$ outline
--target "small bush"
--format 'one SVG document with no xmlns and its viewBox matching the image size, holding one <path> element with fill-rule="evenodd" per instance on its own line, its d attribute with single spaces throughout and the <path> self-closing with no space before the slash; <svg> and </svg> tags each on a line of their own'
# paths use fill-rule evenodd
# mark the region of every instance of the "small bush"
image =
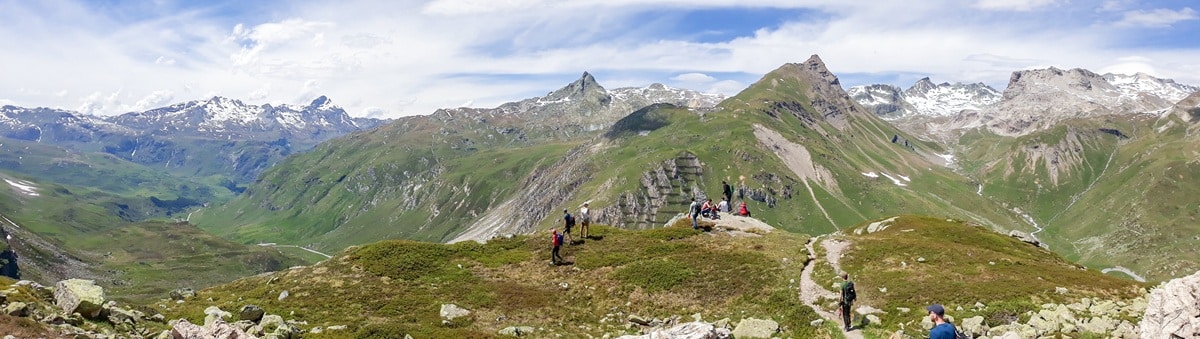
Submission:
<svg viewBox="0 0 1200 339">
<path fill-rule="evenodd" d="M 437 272 L 448 265 L 451 252 L 445 245 L 410 241 L 384 241 L 362 247 L 353 254 L 353 261 L 371 273 L 396 279 L 413 280 Z"/>
<path fill-rule="evenodd" d="M 614 272 L 614 277 L 623 283 L 640 287 L 648 291 L 657 291 L 668 290 L 681 284 L 694 276 L 695 272 L 686 265 L 669 259 L 646 260 L 627 265 Z"/>
</svg>

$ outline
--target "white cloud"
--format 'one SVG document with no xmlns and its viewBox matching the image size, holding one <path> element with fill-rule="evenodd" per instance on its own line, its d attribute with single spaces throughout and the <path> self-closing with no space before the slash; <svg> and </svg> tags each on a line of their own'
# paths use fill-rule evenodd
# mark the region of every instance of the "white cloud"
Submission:
<svg viewBox="0 0 1200 339">
<path fill-rule="evenodd" d="M 151 93 L 135 103 L 133 107 L 134 110 L 141 111 L 147 110 L 164 106 L 170 103 L 173 98 L 174 100 L 174 92 L 167 90 L 159 90 Z"/>
<path fill-rule="evenodd" d="M 1163 8 L 1148 10 L 1138 10 L 1125 12 L 1122 19 L 1116 23 L 1120 26 L 1137 26 L 1160 27 L 1169 26 L 1178 22 L 1192 20 L 1200 19 L 1196 11 L 1191 8 L 1186 7 L 1179 10 L 1175 10 Z"/>
<path fill-rule="evenodd" d="M 976 4 L 977 8 L 988 10 L 1026 11 L 1029 11 L 1047 6 L 1056 3 L 1056 0 L 979 0 Z"/>
<path fill-rule="evenodd" d="M 748 84 L 732 80 L 723 80 L 713 84 L 704 91 L 711 93 L 718 93 L 730 96 L 734 95 L 746 88 Z"/>
<path fill-rule="evenodd" d="M 1002 86 L 1013 70 L 1045 66 L 1100 69 L 1127 62 L 1117 58 L 1139 54 L 1160 74 L 1190 84 L 1200 84 L 1200 47 L 1122 47 L 1124 40 L 1139 39 L 1137 27 L 1095 23 L 1120 19 L 1120 12 L 1097 12 L 1098 4 L 1063 1 L 891 1 L 877 2 L 766 0 L 436 0 L 426 3 L 347 0 L 337 3 L 302 1 L 275 5 L 269 14 L 251 10 L 241 15 L 224 15 L 229 8 L 170 11 L 167 15 L 129 24 L 93 11 L 85 4 L 70 2 L 16 2 L 0 11 L 0 39 L 11 46 L 0 53 L 0 64 L 24 66 L 5 69 L 0 92 L 22 106 L 77 107 L 95 114 L 120 114 L 131 109 L 149 93 L 171 90 L 178 101 L 204 99 L 216 94 L 264 102 L 306 104 L 319 95 L 327 95 L 352 114 L 397 116 L 428 113 L 467 102 L 483 108 L 542 94 L 573 81 L 583 70 L 592 71 L 606 88 L 669 82 L 674 86 L 732 94 L 783 63 L 804 61 L 810 54 L 819 54 L 836 74 L 923 74 L 946 81 L 981 82 Z M 680 10 L 731 8 L 801 9 L 797 13 L 722 42 L 705 35 L 703 42 L 687 40 L 695 34 L 662 35 L 662 31 L 680 28 L 667 23 L 646 24 Z M 1076 20 L 1057 12 L 1069 9 L 1089 18 Z M 698 32 L 729 27 L 696 27 Z"/>
<path fill-rule="evenodd" d="M 683 73 L 671 78 L 673 80 L 685 83 L 694 84 L 702 84 L 712 82 L 716 80 L 715 78 L 706 74 L 702 73 L 693 72 L 691 73 Z"/>
</svg>

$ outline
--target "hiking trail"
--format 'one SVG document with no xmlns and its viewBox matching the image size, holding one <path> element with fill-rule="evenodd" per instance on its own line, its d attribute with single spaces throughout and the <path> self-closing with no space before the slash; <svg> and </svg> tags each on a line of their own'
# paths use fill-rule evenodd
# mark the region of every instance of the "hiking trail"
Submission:
<svg viewBox="0 0 1200 339">
<path fill-rule="evenodd" d="M 815 257 L 813 245 L 820 237 L 816 237 L 809 240 L 805 245 L 809 254 L 809 259 L 804 268 L 801 275 L 800 294 L 801 301 L 812 309 L 828 322 L 833 322 L 839 330 L 842 326 L 842 320 L 835 314 L 823 310 L 815 304 L 816 300 L 822 297 L 833 299 L 838 298 L 838 294 L 827 290 L 813 281 L 812 274 L 815 263 L 819 258 Z M 849 246 L 849 242 L 830 239 L 826 239 L 821 242 L 827 253 L 825 260 L 831 264 L 835 270 L 840 272 L 840 267 L 838 261 L 842 252 Z M 842 332 L 847 339 L 863 339 L 861 330 L 857 329 L 849 332 Z"/>
</svg>

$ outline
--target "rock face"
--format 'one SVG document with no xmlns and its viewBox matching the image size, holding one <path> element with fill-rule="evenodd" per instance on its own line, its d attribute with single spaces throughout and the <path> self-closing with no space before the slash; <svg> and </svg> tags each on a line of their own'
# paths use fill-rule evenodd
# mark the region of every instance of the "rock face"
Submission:
<svg viewBox="0 0 1200 339">
<path fill-rule="evenodd" d="M 1141 338 L 1193 338 L 1200 337 L 1200 271 L 1190 276 L 1171 280 L 1152 291 L 1144 314 L 1139 325 Z"/>
<path fill-rule="evenodd" d="M 945 117 L 952 116 L 964 111 L 977 111 L 996 105 L 1001 99 L 1000 92 L 983 83 L 964 84 L 960 83 L 947 83 L 935 84 L 927 77 L 919 80 L 906 90 L 901 91 L 899 87 L 881 84 L 851 87 L 847 92 L 853 99 L 865 108 L 886 119 L 929 117 Z"/>
<path fill-rule="evenodd" d="M 1145 74 L 1127 75 L 1108 74 L 1100 75 L 1085 69 L 1064 70 L 1052 67 L 1047 69 L 1018 71 L 1013 73 L 1000 103 L 973 117 L 966 117 L 955 123 L 962 128 L 985 127 L 997 134 L 1016 136 L 1047 128 L 1067 119 L 1105 116 L 1156 113 L 1171 107 L 1188 95 L 1197 91 L 1196 87 L 1176 83 L 1168 79 L 1159 79 Z"/>
<path fill-rule="evenodd" d="M 56 303 L 65 313 L 69 314 L 77 312 L 86 317 L 91 318 L 95 318 L 99 316 L 101 310 L 105 300 L 105 295 L 103 289 L 95 285 L 93 280 L 73 279 L 59 281 L 54 288 L 54 298 Z"/>
<path fill-rule="evenodd" d="M 732 332 L 733 336 L 737 338 L 771 338 L 779 331 L 779 326 L 777 322 L 767 319 L 767 320 L 751 318 L 741 320 Z"/>
<path fill-rule="evenodd" d="M 239 313 L 239 320 L 246 320 L 254 322 L 258 322 L 264 317 L 265 311 L 261 307 L 254 305 L 245 305 Z"/>
</svg>

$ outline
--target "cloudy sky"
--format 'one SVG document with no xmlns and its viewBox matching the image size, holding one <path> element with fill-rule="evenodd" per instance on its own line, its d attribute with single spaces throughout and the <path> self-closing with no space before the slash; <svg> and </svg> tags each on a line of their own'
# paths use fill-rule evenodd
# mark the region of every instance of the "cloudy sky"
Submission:
<svg viewBox="0 0 1200 339">
<path fill-rule="evenodd" d="M 0 1 L 0 104 L 56 107 L 106 116 L 220 95 L 253 103 L 302 104 L 324 94 L 355 116 L 393 117 L 430 113 L 438 107 L 488 107 L 549 92 L 589 71 L 607 88 L 661 84 L 732 95 L 782 63 L 802 61 L 817 53 L 847 86 L 887 82 L 905 87 L 925 75 L 937 82 L 984 82 L 1002 89 L 1013 70 L 1051 66 L 1121 73 L 1143 72 L 1200 85 L 1200 16 L 1193 1 L 987 0 L 857 1 L 827 0 L 635 0 L 229 1 Z"/>
</svg>

